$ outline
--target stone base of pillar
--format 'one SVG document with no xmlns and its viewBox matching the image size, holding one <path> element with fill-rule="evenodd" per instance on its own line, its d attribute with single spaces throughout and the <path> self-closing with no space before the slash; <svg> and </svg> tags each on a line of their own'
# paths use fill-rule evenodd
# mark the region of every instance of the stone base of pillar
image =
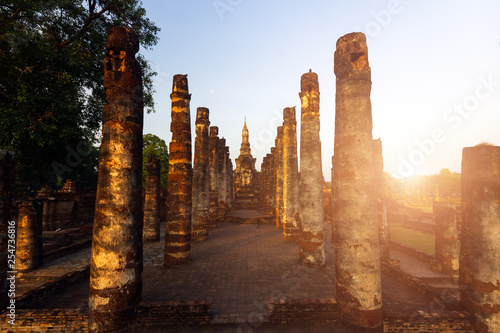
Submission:
<svg viewBox="0 0 500 333">
<path fill-rule="evenodd" d="M 205 210 L 203 211 L 195 213 L 197 214 L 198 223 L 192 226 L 191 239 L 192 242 L 196 242 L 203 241 L 207 240 L 209 235 L 208 230 L 208 211 Z"/>
<path fill-rule="evenodd" d="M 300 235 L 299 246 L 300 244 L 300 261 L 303 263 L 323 266 L 325 264 L 324 243 L 324 235 L 322 231 L 316 234 L 309 232 L 305 232 L 303 231 Z"/>
<path fill-rule="evenodd" d="M 383 313 L 381 308 L 373 310 L 362 310 L 343 304 L 339 304 L 339 314 L 342 321 L 345 326 L 350 327 L 354 331 L 359 332 L 382 333 L 384 332 L 383 323 Z"/>
</svg>

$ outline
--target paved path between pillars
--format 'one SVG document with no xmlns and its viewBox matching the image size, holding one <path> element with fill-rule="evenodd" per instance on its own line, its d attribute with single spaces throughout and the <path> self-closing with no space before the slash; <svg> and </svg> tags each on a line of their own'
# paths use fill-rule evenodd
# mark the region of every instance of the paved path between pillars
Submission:
<svg viewBox="0 0 500 333">
<path fill-rule="evenodd" d="M 262 214 L 254 211 L 232 211 L 227 222 L 220 223 L 218 228 L 210 229 L 208 241 L 192 244 L 191 263 L 167 269 L 163 267 L 163 255 L 165 223 L 161 224 L 161 242 L 144 244 L 143 301 L 146 304 L 153 302 L 210 300 L 212 304 L 213 323 L 220 323 L 226 321 L 228 316 L 246 321 L 250 316 L 261 315 L 267 320 L 267 304 L 270 299 L 316 299 L 335 298 L 333 245 L 331 241 L 331 224 L 325 224 L 325 243 L 327 255 L 326 266 L 321 268 L 301 265 L 298 259 L 299 253 L 298 244 L 283 241 L 282 231 L 275 228 L 274 224 L 247 223 Z M 413 312 L 419 310 L 427 310 L 430 300 L 385 273 L 382 280 L 384 305 L 384 312 Z M 84 281 L 61 293 L 39 302 L 36 308 L 81 308 L 87 306 L 88 294 L 88 281 Z M 53 261 L 31 274 L 55 272 L 65 265 L 81 268 L 90 263 L 90 248 L 81 251 Z"/>
</svg>

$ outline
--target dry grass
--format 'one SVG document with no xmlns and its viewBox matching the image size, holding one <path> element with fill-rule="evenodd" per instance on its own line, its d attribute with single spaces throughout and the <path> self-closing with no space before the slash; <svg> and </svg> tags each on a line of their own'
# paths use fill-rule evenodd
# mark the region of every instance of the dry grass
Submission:
<svg viewBox="0 0 500 333">
<path fill-rule="evenodd" d="M 428 253 L 434 256 L 435 252 L 435 236 L 431 234 L 424 232 L 407 228 L 399 224 L 390 224 L 390 234 L 391 240 L 414 248 Z"/>
</svg>

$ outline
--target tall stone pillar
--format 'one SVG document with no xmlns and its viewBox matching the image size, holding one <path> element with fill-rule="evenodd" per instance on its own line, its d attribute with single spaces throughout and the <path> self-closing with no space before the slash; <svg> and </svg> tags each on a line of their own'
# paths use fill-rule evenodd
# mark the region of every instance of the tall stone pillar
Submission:
<svg viewBox="0 0 500 333">
<path fill-rule="evenodd" d="M 209 227 L 213 228 L 217 227 L 218 207 L 219 170 L 219 160 L 218 156 L 219 152 L 218 126 L 211 126 L 209 136 Z"/>
<path fill-rule="evenodd" d="M 322 170 L 320 133 L 319 86 L 318 77 L 316 73 L 311 71 L 302 75 L 301 80 L 301 91 L 299 94 L 301 101 L 301 124 L 300 147 L 300 172 L 299 193 L 300 221 L 301 229 L 299 245 L 300 245 L 300 259 L 303 263 L 323 266 L 325 262 L 324 235 L 323 229 L 324 223 L 323 188 L 323 179 Z"/>
<path fill-rule="evenodd" d="M 145 198 L 144 205 L 144 215 L 143 238 L 143 242 L 155 242 L 160 240 L 160 182 L 161 164 L 159 159 L 152 152 L 148 156 L 148 160 L 146 166 Z"/>
<path fill-rule="evenodd" d="M 275 167 L 275 210 L 276 228 L 278 229 L 283 227 L 283 126 L 279 126 L 277 129 L 277 137 L 275 141 L 276 152 Z"/>
<path fill-rule="evenodd" d="M 209 166 L 209 108 L 199 107 L 197 110 L 195 146 L 195 151 L 193 173 L 193 204 L 192 227 L 192 241 L 202 241 L 208 239 L 209 204 L 209 187 L 210 183 Z"/>
<path fill-rule="evenodd" d="M 90 332 L 105 332 L 123 329 L 135 318 L 135 307 L 141 300 L 143 259 L 142 246 L 142 233 L 143 217 L 142 192 L 143 102 L 141 68 L 135 56 L 139 49 L 139 38 L 133 31 L 123 27 L 112 27 L 108 32 L 104 65 L 104 86 L 106 90 L 107 102 L 103 109 L 102 139 L 99 158 L 98 177 L 90 270 L 89 327 Z"/>
<path fill-rule="evenodd" d="M 378 225 L 377 197 L 375 192 L 372 138 L 372 122 L 370 97 L 371 85 L 371 71 L 368 63 L 366 39 L 363 33 L 352 33 L 341 37 L 338 41 L 334 59 L 336 79 L 336 111 L 335 115 L 334 172 L 334 219 L 336 226 L 335 260 L 337 300 L 343 321 L 359 328 L 382 332 L 383 326 L 381 282 L 381 272 Z"/>
<path fill-rule="evenodd" d="M 332 241 L 335 245 L 336 239 L 336 222 L 334 218 L 334 212 L 333 214 L 334 204 L 334 200 L 335 196 L 334 191 L 334 179 L 335 181 L 334 174 L 334 170 L 333 166 L 335 165 L 335 156 L 332 156 L 332 160 L 331 177 L 331 199 L 330 203 L 331 207 L 332 223 Z"/>
<path fill-rule="evenodd" d="M 226 212 L 227 188 L 227 183 L 228 183 L 227 179 L 228 175 L 227 168 L 225 146 L 226 140 L 222 137 L 219 141 L 219 154 L 218 158 L 219 162 L 219 169 L 218 190 L 219 188 L 218 197 L 218 220 L 221 221 L 225 218 Z"/>
<path fill-rule="evenodd" d="M 168 193 L 167 202 L 169 213 L 166 226 L 164 256 L 164 266 L 168 267 L 186 263 L 190 261 L 191 238 L 192 196 L 192 181 L 193 175 L 191 159 L 192 159 L 192 152 L 190 118 L 190 102 L 191 96 L 189 93 L 187 75 L 176 74 L 173 79 L 173 87 L 171 95 L 171 115 L 172 119 L 171 124 L 172 140 L 170 144 L 168 186 Z"/>
<path fill-rule="evenodd" d="M 458 233 L 456 217 L 456 208 L 454 202 L 434 202 L 433 206 L 435 223 L 435 257 L 441 264 L 443 273 L 449 274 L 458 278 L 459 260 L 459 248 Z"/>
<path fill-rule="evenodd" d="M 271 217 L 273 217 L 275 222 L 276 204 L 276 171 L 275 164 L 277 151 L 276 153 L 276 147 L 271 147 L 270 171 L 270 186 L 269 184 L 270 189 L 270 193 L 269 204 L 270 210 L 269 210 Z"/>
<path fill-rule="evenodd" d="M 225 146 L 226 151 L 227 171 L 228 171 L 227 184 L 227 211 L 233 210 L 232 209 L 232 208 L 234 197 L 234 171 L 233 164 L 230 157 L 229 146 Z"/>
<path fill-rule="evenodd" d="M 267 189 L 266 179 L 267 181 L 268 163 L 267 156 L 264 156 L 261 164 L 260 179 L 260 186 L 259 190 L 260 194 L 259 197 L 260 209 L 265 211 L 266 207 L 266 198 L 267 192 L 266 187 Z"/>
<path fill-rule="evenodd" d="M 381 258 L 384 260 L 390 260 L 390 255 L 387 220 L 387 210 L 385 190 L 383 155 L 382 154 L 382 141 L 378 139 L 373 141 L 373 153 L 374 173 L 375 191 L 377 203 L 378 217 L 379 241 Z"/>
<path fill-rule="evenodd" d="M 7 271 L 13 271 L 8 262 L 9 249 L 15 248 L 15 233 L 9 233 L 9 226 L 11 226 L 10 230 L 14 231 L 13 227 L 15 219 L 13 215 L 14 211 L 15 175 L 15 163 L 14 152 L 5 150 L 0 150 L 0 308 L 5 309 L 8 304 L 9 300 L 8 294 Z"/>
<path fill-rule="evenodd" d="M 226 167 L 227 174 L 226 181 L 226 210 L 227 212 L 231 210 L 232 208 L 234 194 L 233 189 L 234 189 L 233 166 L 232 162 L 230 158 L 229 147 L 225 145 L 226 158 L 225 156 L 227 166 Z"/>
<path fill-rule="evenodd" d="M 296 120 L 296 116 L 295 107 L 284 108 L 283 143 L 283 195 L 284 199 L 283 218 L 283 232 L 285 241 L 298 242 L 300 233 L 299 200 L 299 181 L 298 170 L 297 147 Z"/>
<path fill-rule="evenodd" d="M 270 215 L 273 215 L 274 207 L 273 203 L 274 197 L 274 189 L 273 185 L 274 177 L 274 165 L 273 160 L 274 158 L 271 152 L 266 155 L 267 159 L 267 164 L 266 187 L 266 213 Z"/>
<path fill-rule="evenodd" d="M 500 332 L 500 146 L 479 145 L 479 146 L 463 148 L 462 165 L 462 225 L 459 276 L 461 288 L 461 302 L 463 307 L 473 315 L 473 325 L 477 332 Z"/>
<path fill-rule="evenodd" d="M 41 202 L 31 200 L 22 202 L 19 206 L 19 210 L 17 228 L 16 251 L 15 267 L 18 272 L 29 272 L 40 267 L 43 261 L 43 249 L 42 226 L 42 206 Z"/>
</svg>

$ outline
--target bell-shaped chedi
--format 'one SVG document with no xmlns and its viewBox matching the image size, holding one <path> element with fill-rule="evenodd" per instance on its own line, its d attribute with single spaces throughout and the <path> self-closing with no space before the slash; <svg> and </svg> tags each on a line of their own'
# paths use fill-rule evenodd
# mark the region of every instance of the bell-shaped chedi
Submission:
<svg viewBox="0 0 500 333">
<path fill-rule="evenodd" d="M 258 174 L 255 168 L 256 159 L 252 157 L 249 139 L 249 133 L 245 119 L 244 127 L 242 131 L 242 140 L 239 157 L 236 160 L 236 167 L 233 174 L 234 179 L 235 201 L 235 207 L 242 209 L 257 209 L 259 205 L 259 185 Z"/>
</svg>

